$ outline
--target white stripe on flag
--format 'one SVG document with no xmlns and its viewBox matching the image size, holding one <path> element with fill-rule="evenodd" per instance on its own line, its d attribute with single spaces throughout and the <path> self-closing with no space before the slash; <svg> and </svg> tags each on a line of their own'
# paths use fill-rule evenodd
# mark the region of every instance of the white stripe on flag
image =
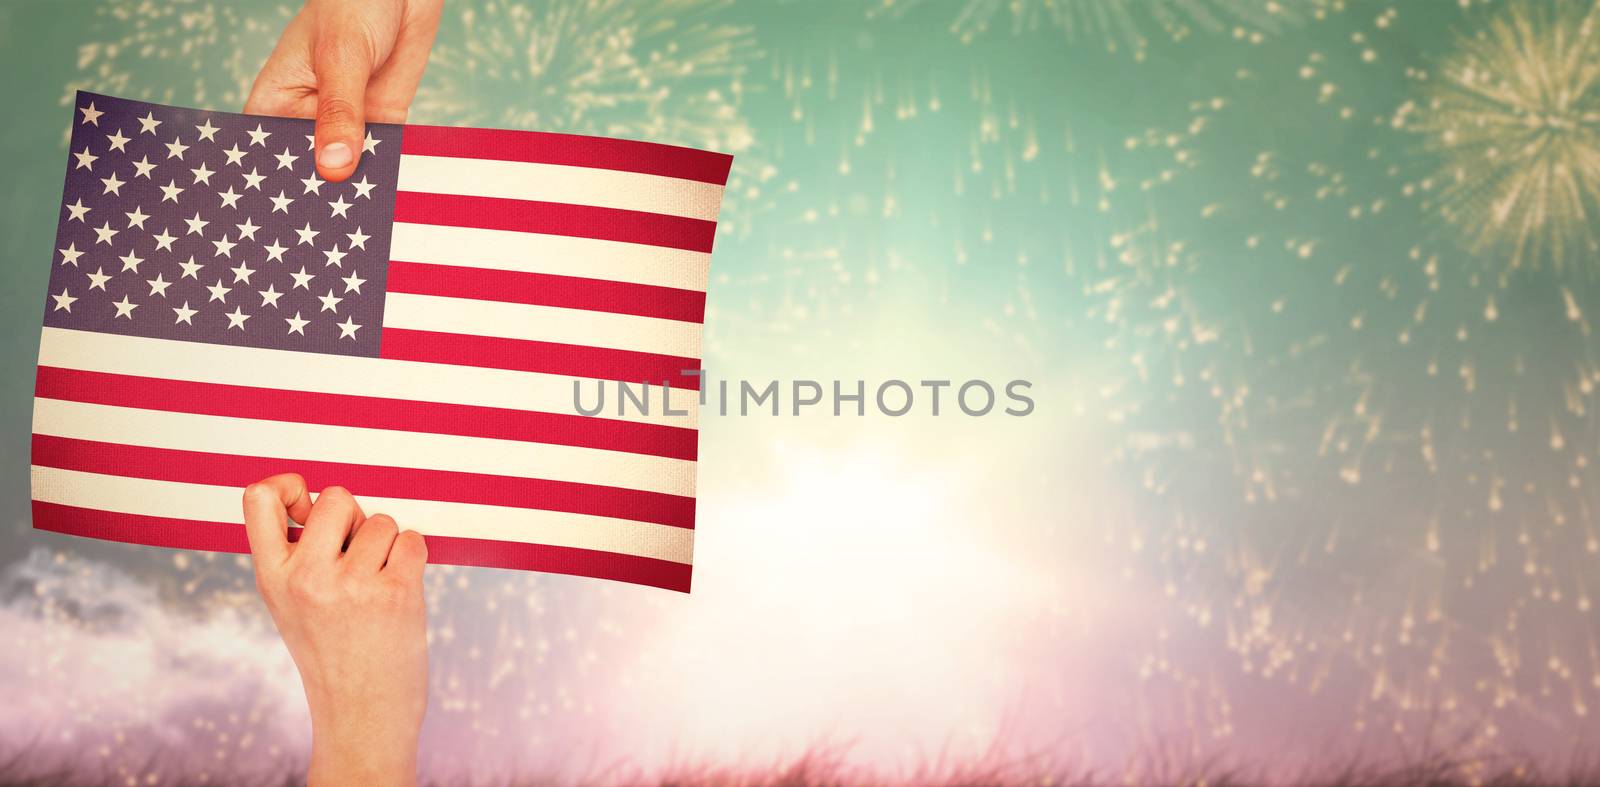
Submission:
<svg viewBox="0 0 1600 787">
<path fill-rule="evenodd" d="M 702 324 L 652 317 L 546 306 L 391 292 L 386 297 L 383 319 L 384 327 L 452 333 L 546 342 L 693 358 L 699 358 Z"/>
<path fill-rule="evenodd" d="M 406 529 L 416 530 L 427 536 L 444 536 L 545 544 L 634 555 L 691 564 L 694 530 L 671 526 L 570 513 L 486 505 L 363 496 L 358 499 L 364 510 L 389 514 Z M 35 466 L 31 468 L 33 499 L 49 503 L 138 515 L 228 523 L 241 522 L 240 493 L 239 488 L 144 479 Z"/>
<path fill-rule="evenodd" d="M 487 474 L 593 484 L 687 496 L 694 496 L 695 462 L 688 460 L 564 445 L 426 433 L 202 415 L 35 398 L 33 432 L 42 435 L 187 451 Z"/>
<path fill-rule="evenodd" d="M 708 253 L 626 242 L 510 231 L 398 222 L 393 225 L 390 259 L 401 261 L 608 280 L 699 291 L 706 291 L 710 262 Z"/>
<path fill-rule="evenodd" d="M 603 207 L 717 221 L 724 188 L 719 185 L 651 174 L 551 164 L 407 154 L 400 157 L 398 185 L 400 191 L 466 195 Z"/>
<path fill-rule="evenodd" d="M 46 366 L 183 381 L 270 388 L 298 387 L 323 393 L 481 406 L 574 415 L 573 383 L 580 382 L 587 407 L 596 402 L 596 382 L 582 378 L 484 368 L 176 341 L 45 327 L 41 338 L 39 364 Z M 616 417 L 614 408 L 606 413 L 607 419 L 693 428 L 697 427 L 698 391 L 674 389 L 670 392 L 672 409 L 688 415 L 663 415 L 659 388 L 653 388 L 651 415 L 640 415 L 630 406 L 625 417 Z M 613 389 L 607 401 L 617 398 Z"/>
</svg>

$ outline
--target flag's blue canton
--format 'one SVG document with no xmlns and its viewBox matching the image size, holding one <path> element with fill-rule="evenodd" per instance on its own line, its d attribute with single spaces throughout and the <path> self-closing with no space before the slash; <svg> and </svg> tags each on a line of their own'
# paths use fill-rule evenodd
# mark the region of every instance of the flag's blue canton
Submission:
<svg viewBox="0 0 1600 787">
<path fill-rule="evenodd" d="M 79 92 L 73 109 L 71 145 L 45 314 L 45 325 L 160 338 L 371 356 L 378 354 L 402 128 L 372 123 L 358 171 L 345 183 L 326 183 L 315 176 L 312 121 L 196 111 Z"/>
</svg>

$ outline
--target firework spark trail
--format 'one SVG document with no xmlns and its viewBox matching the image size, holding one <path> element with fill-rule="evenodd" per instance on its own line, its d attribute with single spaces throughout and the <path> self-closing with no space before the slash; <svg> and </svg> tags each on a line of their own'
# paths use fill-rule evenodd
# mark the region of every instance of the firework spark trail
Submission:
<svg viewBox="0 0 1600 787">
<path fill-rule="evenodd" d="M 1439 63 L 1426 83 L 1422 102 L 1401 106 L 1393 123 L 1425 136 L 1425 149 L 1440 160 L 1438 209 L 1445 219 L 1460 228 L 1473 250 L 1506 257 L 1512 268 L 1547 260 L 1558 266 L 1600 253 L 1600 117 L 1600 4 L 1517 2 L 1496 10 L 1483 26 L 1458 36 L 1457 50 Z"/>
<path fill-rule="evenodd" d="M 465 7 L 449 20 L 461 29 L 446 32 L 431 58 L 427 80 L 414 105 L 418 114 L 465 125 L 503 126 L 547 131 L 642 138 L 738 153 L 751 145 L 749 125 L 739 115 L 742 81 L 757 54 L 747 27 L 715 19 L 727 0 L 678 0 L 646 6 L 612 0 L 559 0 L 539 4 L 493 1 Z"/>
<path fill-rule="evenodd" d="M 1121 188 L 1134 196 L 1172 178 L 1187 165 L 1166 132 L 1109 133 L 1096 106 L 1031 105 L 1021 88 L 978 64 L 952 63 L 948 57 L 902 58 L 891 69 L 872 53 L 902 36 L 921 40 L 925 24 L 890 20 L 868 28 L 854 46 L 839 46 L 835 36 L 797 52 L 778 52 L 770 58 L 787 125 L 763 131 L 782 177 L 778 179 L 760 236 L 769 251 L 759 267 L 718 271 L 718 284 L 751 297 L 749 309 L 720 310 L 725 325 L 743 315 L 758 318 L 734 333 L 827 331 L 833 318 L 889 289 L 922 291 L 943 309 L 960 293 L 964 308 L 982 311 L 981 330 L 1032 357 L 1042 357 L 1053 333 L 1080 320 L 1078 296 L 1058 278 L 1095 266 L 1111 223 L 1111 194 Z"/>
<path fill-rule="evenodd" d="M 1306 18 L 1323 13 L 1323 0 L 966 0 L 949 24 L 949 32 L 967 44 L 992 31 L 1002 11 L 1008 12 L 1010 34 L 1018 35 L 1049 27 L 1060 31 L 1070 42 L 1098 41 L 1108 53 L 1130 52 L 1136 60 L 1144 60 L 1155 36 L 1162 36 L 1172 41 L 1181 41 L 1197 31 L 1208 33 L 1230 32 L 1234 38 L 1259 44 L 1264 36 L 1302 23 Z M 921 0 L 878 0 L 868 7 L 869 16 L 900 16 L 925 3 Z"/>
</svg>

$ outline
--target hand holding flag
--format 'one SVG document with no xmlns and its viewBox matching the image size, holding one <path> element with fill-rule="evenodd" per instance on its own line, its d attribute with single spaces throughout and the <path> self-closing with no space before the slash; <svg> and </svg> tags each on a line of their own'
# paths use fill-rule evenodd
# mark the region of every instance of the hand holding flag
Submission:
<svg viewBox="0 0 1600 787">
<path fill-rule="evenodd" d="M 316 118 L 315 149 L 318 174 L 329 182 L 342 182 L 354 173 L 363 151 L 364 121 L 403 123 L 425 68 L 439 22 L 443 0 L 310 0 L 290 22 L 254 83 L 244 109 L 247 114 Z"/>
</svg>

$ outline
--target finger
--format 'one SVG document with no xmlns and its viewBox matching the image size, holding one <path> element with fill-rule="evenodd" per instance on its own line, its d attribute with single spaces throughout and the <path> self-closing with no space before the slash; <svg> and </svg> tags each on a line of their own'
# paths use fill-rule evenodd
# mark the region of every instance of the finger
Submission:
<svg viewBox="0 0 1600 787">
<path fill-rule="evenodd" d="M 383 514 L 376 514 L 366 518 L 351 538 L 344 562 L 356 570 L 375 573 L 383 567 L 389 555 L 398 533 L 397 523 L 390 517 Z"/>
<path fill-rule="evenodd" d="M 318 495 L 306 521 L 304 530 L 294 554 L 297 560 L 303 555 L 309 560 L 332 561 L 337 559 L 350 532 L 363 515 L 355 498 L 343 487 L 331 486 L 326 488 Z"/>
<path fill-rule="evenodd" d="M 314 108 L 314 98 L 308 95 L 305 87 L 314 84 L 314 75 L 308 67 L 311 59 L 312 25 L 310 18 L 303 10 L 289 22 L 274 49 L 255 78 L 243 109 L 246 114 L 310 117 L 313 113 L 302 108 L 308 100 Z"/>
<path fill-rule="evenodd" d="M 390 549 L 387 562 L 382 571 L 384 575 L 392 576 L 404 584 L 420 586 L 428 555 L 428 550 L 423 536 L 413 529 L 398 533 Z"/>
<path fill-rule="evenodd" d="M 324 180 L 338 182 L 345 180 L 356 170 L 362 150 L 364 137 L 365 89 L 374 69 L 374 55 L 369 38 L 356 23 L 341 14 L 328 19 L 319 31 L 314 46 L 313 66 L 317 88 L 317 107 L 315 135 L 317 171 Z"/>
<path fill-rule="evenodd" d="M 422 0 L 407 4 L 405 21 L 392 51 L 381 67 L 374 73 L 367 89 L 367 120 L 394 123 L 403 123 L 424 72 L 437 32 L 442 5 L 441 0 Z"/>
<path fill-rule="evenodd" d="M 247 534 L 253 558 L 258 567 L 279 565 L 289 558 L 290 549 L 287 539 L 289 517 L 293 517 L 297 522 L 304 521 L 309 515 L 311 504 L 304 480 L 299 474 L 289 473 L 269 477 L 248 486 L 243 493 L 243 510 Z"/>
</svg>

